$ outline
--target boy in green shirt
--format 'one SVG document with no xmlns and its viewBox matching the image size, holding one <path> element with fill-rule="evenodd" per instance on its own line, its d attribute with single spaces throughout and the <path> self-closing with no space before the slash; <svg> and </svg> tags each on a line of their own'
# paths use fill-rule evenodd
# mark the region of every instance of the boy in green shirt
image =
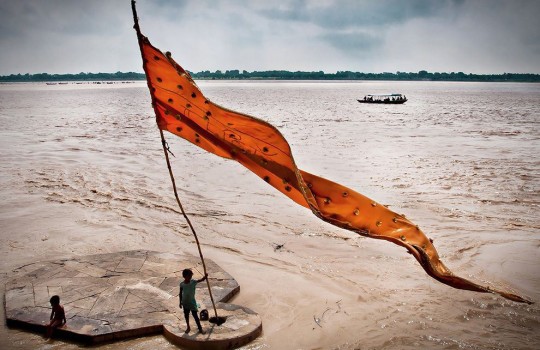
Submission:
<svg viewBox="0 0 540 350">
<path fill-rule="evenodd" d="M 199 318 L 197 313 L 198 311 L 197 304 L 195 298 L 196 285 L 201 282 L 207 279 L 207 273 L 201 280 L 192 280 L 193 272 L 189 269 L 184 269 L 182 273 L 184 280 L 180 283 L 179 300 L 180 298 L 179 305 L 181 309 L 183 308 L 187 326 L 185 333 L 190 333 L 189 314 L 191 312 L 196 323 L 200 333 L 205 334 L 201 326 Z"/>
</svg>

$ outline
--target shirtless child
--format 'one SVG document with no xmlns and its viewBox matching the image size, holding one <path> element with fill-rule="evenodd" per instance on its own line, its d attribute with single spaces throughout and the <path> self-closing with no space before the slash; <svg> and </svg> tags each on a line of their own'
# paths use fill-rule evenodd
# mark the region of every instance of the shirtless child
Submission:
<svg viewBox="0 0 540 350">
<path fill-rule="evenodd" d="M 52 309 L 50 317 L 50 322 L 46 325 L 47 329 L 46 338 L 50 339 L 55 328 L 61 327 L 66 324 L 66 319 L 64 309 L 62 305 L 60 305 L 60 299 L 58 295 L 55 295 L 50 298 L 50 302 Z"/>
</svg>

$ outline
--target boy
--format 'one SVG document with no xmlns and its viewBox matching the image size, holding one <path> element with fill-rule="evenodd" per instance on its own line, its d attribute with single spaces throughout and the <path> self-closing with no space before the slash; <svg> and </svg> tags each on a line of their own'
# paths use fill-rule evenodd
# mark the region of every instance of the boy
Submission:
<svg viewBox="0 0 540 350">
<path fill-rule="evenodd" d="M 47 325 L 46 339 L 50 339 L 55 328 L 61 327 L 66 324 L 66 319 L 64 309 L 62 305 L 60 305 L 60 297 L 57 295 L 55 295 L 50 298 L 50 302 L 52 309 L 50 317 L 50 321 Z"/>
<path fill-rule="evenodd" d="M 195 298 L 196 285 L 201 282 L 207 279 L 207 273 L 201 280 L 192 280 L 193 272 L 189 269 L 184 269 L 182 273 L 184 280 L 180 283 L 179 300 L 179 307 L 184 310 L 184 314 L 186 321 L 187 327 L 185 333 L 190 333 L 189 314 L 191 312 L 198 328 L 201 334 L 205 334 L 201 326 L 199 318 L 197 312 L 198 312 L 197 305 Z"/>
</svg>

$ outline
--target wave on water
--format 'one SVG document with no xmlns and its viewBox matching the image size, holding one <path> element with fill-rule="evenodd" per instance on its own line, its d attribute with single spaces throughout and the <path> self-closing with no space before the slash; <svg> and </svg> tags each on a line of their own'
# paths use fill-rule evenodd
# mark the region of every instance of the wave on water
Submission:
<svg viewBox="0 0 540 350">
<path fill-rule="evenodd" d="M 536 84 L 479 84 L 419 82 L 349 82 L 337 84 L 270 82 L 199 82 L 199 86 L 215 102 L 276 124 L 289 141 L 298 167 L 342 183 L 407 216 L 433 238 L 451 269 L 478 281 L 490 281 L 504 287 L 514 287 L 536 301 L 540 300 L 540 227 L 537 219 L 540 202 L 539 128 L 540 124 L 540 87 Z M 455 290 L 430 280 L 404 250 L 376 240 L 369 240 L 327 225 L 236 164 L 200 151 L 183 141 L 167 137 L 182 201 L 201 236 L 203 248 L 243 285 L 238 300 L 262 315 L 266 335 L 254 343 L 253 348 L 396 349 L 535 349 L 540 341 L 540 310 L 537 305 L 519 305 L 493 296 Z M 2 211 L 0 236 L 5 279 L 10 272 L 5 267 L 49 258 L 138 248 L 195 253 L 194 241 L 176 205 L 145 83 L 138 83 L 125 87 L 83 88 L 81 84 L 58 89 L 36 85 L 0 86 L 0 152 Z M 389 107 L 357 104 L 356 99 L 366 94 L 386 93 L 389 89 L 405 93 L 410 100 L 404 105 Z M 43 342 L 26 333 L 3 330 L 0 336 L 21 349 L 38 348 Z M 158 337 L 105 345 L 103 349 L 152 347 L 172 349 L 170 344 Z M 73 345 L 57 343 L 59 349 L 71 349 Z"/>
</svg>

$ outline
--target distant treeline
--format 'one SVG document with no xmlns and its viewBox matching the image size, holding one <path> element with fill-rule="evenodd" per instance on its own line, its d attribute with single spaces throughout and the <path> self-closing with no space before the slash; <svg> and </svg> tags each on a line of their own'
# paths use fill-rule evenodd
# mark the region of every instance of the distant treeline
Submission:
<svg viewBox="0 0 540 350">
<path fill-rule="evenodd" d="M 519 74 L 515 73 L 493 74 L 466 74 L 462 72 L 454 73 L 431 73 L 424 70 L 417 72 L 401 72 L 367 73 L 347 71 L 339 71 L 336 73 L 326 73 L 322 71 L 314 72 L 305 72 L 299 71 L 293 72 L 281 70 L 277 71 L 256 71 L 252 72 L 235 70 L 228 70 L 224 72 L 218 70 L 214 72 L 206 71 L 195 73 L 190 73 L 194 79 L 262 79 L 285 80 L 378 80 L 431 81 L 481 81 L 504 82 L 540 82 L 540 74 Z"/>
<path fill-rule="evenodd" d="M 0 82 L 46 82 L 69 81 L 109 81 L 132 80 L 145 80 L 145 74 L 132 72 L 101 73 L 84 73 L 82 72 L 77 74 L 50 74 L 46 73 L 30 74 L 13 74 L 5 76 L 0 76 Z"/>
<path fill-rule="evenodd" d="M 433 73 L 424 70 L 417 72 L 400 72 L 368 73 L 345 71 L 339 71 L 335 73 L 326 73 L 322 71 L 314 72 L 306 72 L 298 71 L 294 72 L 282 70 L 249 72 L 245 70 L 227 70 L 223 72 L 219 70 L 212 72 L 208 70 L 196 73 L 190 72 L 194 79 L 239 80 L 247 79 L 254 80 L 370 80 L 437 81 L 465 81 L 488 82 L 540 82 L 540 74 L 505 73 L 501 74 L 466 74 L 462 72 L 441 73 L 437 72 Z M 132 72 L 100 73 L 81 73 L 75 74 L 50 74 L 46 73 L 32 74 L 13 74 L 5 76 L 0 76 L 0 82 L 42 82 L 65 81 L 108 81 L 131 80 L 145 80 L 145 74 Z"/>
</svg>

